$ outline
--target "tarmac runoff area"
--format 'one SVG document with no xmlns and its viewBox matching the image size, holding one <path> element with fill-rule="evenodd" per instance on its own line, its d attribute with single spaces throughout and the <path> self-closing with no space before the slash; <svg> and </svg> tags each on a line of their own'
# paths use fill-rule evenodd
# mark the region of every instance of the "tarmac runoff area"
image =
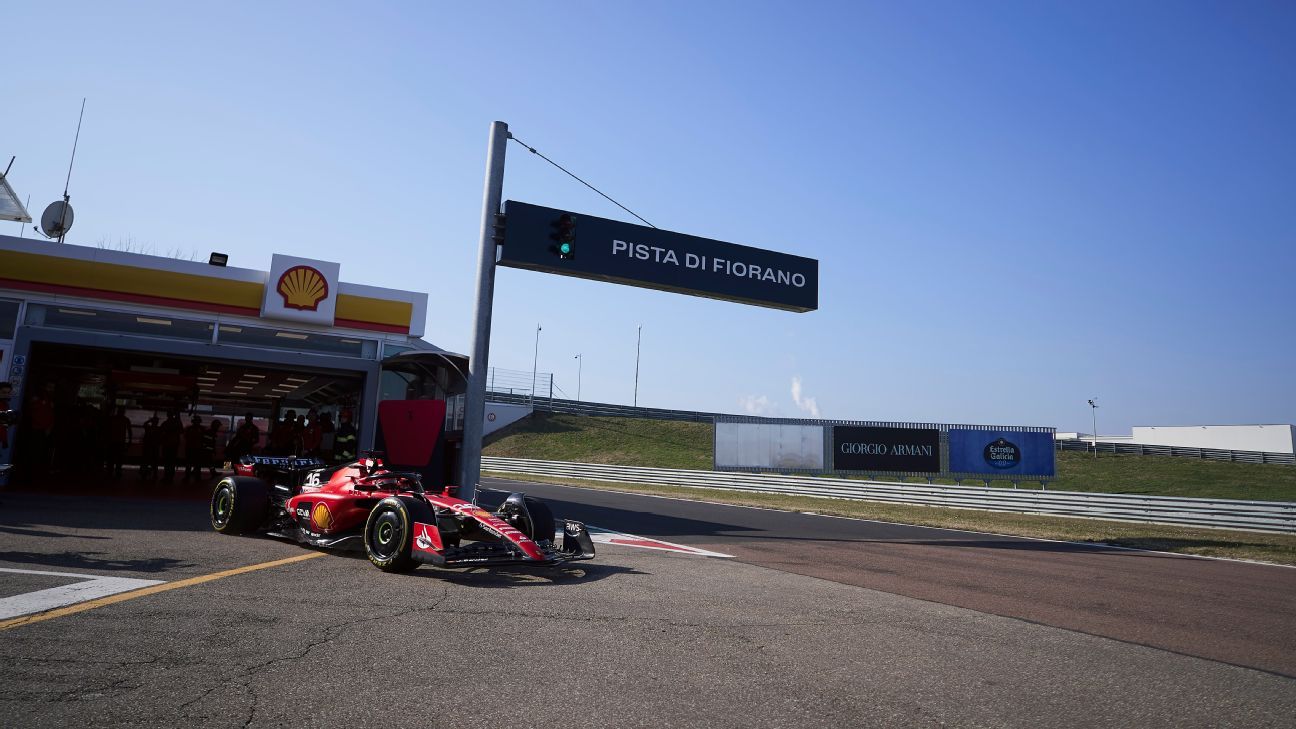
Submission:
<svg viewBox="0 0 1296 729">
<path fill-rule="evenodd" d="M 101 599 L 126 598 L 35 622 L 0 622 L 0 710 L 4 726 L 550 726 L 577 727 L 633 726 L 1289 726 L 1296 713 L 1296 681 L 1290 675 L 755 564 L 750 544 L 761 536 L 739 511 L 779 518 L 778 513 L 736 509 L 707 529 L 635 530 L 632 517 L 597 527 L 736 555 L 730 559 L 601 542 L 598 559 L 556 572 L 421 570 L 409 575 L 384 575 L 362 558 L 323 555 L 271 539 L 226 537 L 210 532 L 202 502 L 157 502 L 5 495 L 0 506 L 0 568 L 25 572 L 0 572 L 0 599 L 108 578 L 159 582 Z M 626 515 L 645 508 L 640 496 L 613 501 Z M 827 558 L 810 533 L 794 549 Z M 1225 566 L 1296 574 L 1295 570 L 1216 562 Z M 1036 555 L 1042 570 L 1061 553 L 1043 551 Z M 846 577 L 859 565 L 837 565 Z M 31 575 L 30 570 L 77 576 Z"/>
</svg>

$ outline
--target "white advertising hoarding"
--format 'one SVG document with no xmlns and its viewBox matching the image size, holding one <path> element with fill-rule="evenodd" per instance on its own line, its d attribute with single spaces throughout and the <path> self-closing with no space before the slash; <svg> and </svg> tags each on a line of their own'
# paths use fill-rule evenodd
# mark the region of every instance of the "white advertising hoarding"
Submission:
<svg viewBox="0 0 1296 729">
<path fill-rule="evenodd" d="M 747 468 L 824 470 L 824 426 L 769 423 L 735 422 L 715 422 L 715 464 L 717 468 Z"/>
</svg>

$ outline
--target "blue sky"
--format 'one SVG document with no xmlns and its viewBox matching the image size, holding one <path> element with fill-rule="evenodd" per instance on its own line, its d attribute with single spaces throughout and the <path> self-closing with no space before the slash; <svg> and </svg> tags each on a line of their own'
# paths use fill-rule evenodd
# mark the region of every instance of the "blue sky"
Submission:
<svg viewBox="0 0 1296 729">
<path fill-rule="evenodd" d="M 339 261 L 344 280 L 429 292 L 428 340 L 468 351 L 484 155 L 489 122 L 504 119 L 515 134 L 662 227 L 820 259 L 820 311 L 797 314 L 506 269 L 497 276 L 492 365 L 529 371 L 537 321 L 543 325 L 538 366 L 574 395 L 577 353 L 583 354 L 583 398 L 628 403 L 633 393 L 636 327 L 642 323 L 641 405 L 789 416 L 1043 425 L 1089 430 L 1088 397 L 1100 400 L 1100 431 L 1117 433 L 1134 425 L 1296 422 L 1294 311 L 1296 263 L 1296 5 L 1278 2 L 894 3 L 211 3 L 23 3 L 5 10 L 7 79 L 0 123 L 0 155 L 18 155 L 10 182 L 39 210 L 60 195 L 81 96 L 89 100 L 70 194 L 77 213 L 72 243 L 129 242 L 164 253 L 229 252 L 232 265 L 265 268 L 273 251 Z M 629 216 L 514 144 L 509 147 L 505 197 L 621 219 Z"/>
</svg>

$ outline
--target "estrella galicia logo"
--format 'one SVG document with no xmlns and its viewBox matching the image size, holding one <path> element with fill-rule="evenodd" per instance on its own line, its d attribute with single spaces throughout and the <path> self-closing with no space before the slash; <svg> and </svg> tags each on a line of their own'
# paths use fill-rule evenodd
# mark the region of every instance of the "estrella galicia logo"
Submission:
<svg viewBox="0 0 1296 729">
<path fill-rule="evenodd" d="M 983 453 L 986 463 L 993 468 L 1002 469 L 1008 469 L 1020 465 L 1022 457 L 1020 447 L 1002 437 L 986 445 Z"/>
</svg>

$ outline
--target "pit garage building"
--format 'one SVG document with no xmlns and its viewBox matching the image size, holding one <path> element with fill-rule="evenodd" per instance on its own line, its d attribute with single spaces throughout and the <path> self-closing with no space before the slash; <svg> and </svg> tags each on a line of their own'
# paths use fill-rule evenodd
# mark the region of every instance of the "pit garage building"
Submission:
<svg viewBox="0 0 1296 729">
<path fill-rule="evenodd" d="M 269 271 L 227 267 L 218 255 L 210 263 L 5 236 L 0 236 L 0 379 L 12 383 L 11 408 L 20 409 L 39 393 L 53 400 L 62 417 L 123 407 L 134 426 L 171 411 L 223 421 L 226 437 L 247 412 L 253 413 L 265 446 L 267 431 L 288 411 L 330 413 L 335 424 L 345 411 L 357 424 L 360 449 L 373 447 L 380 401 L 434 399 L 446 402 L 444 470 L 452 474 L 462 432 L 463 390 L 454 386 L 466 369 L 466 359 L 424 342 L 428 295 L 340 281 L 340 264 L 275 254 Z M 11 448 L 0 448 L 0 463 L 22 458 L 22 430 L 17 431 Z M 139 429 L 131 456 L 138 457 Z"/>
</svg>

